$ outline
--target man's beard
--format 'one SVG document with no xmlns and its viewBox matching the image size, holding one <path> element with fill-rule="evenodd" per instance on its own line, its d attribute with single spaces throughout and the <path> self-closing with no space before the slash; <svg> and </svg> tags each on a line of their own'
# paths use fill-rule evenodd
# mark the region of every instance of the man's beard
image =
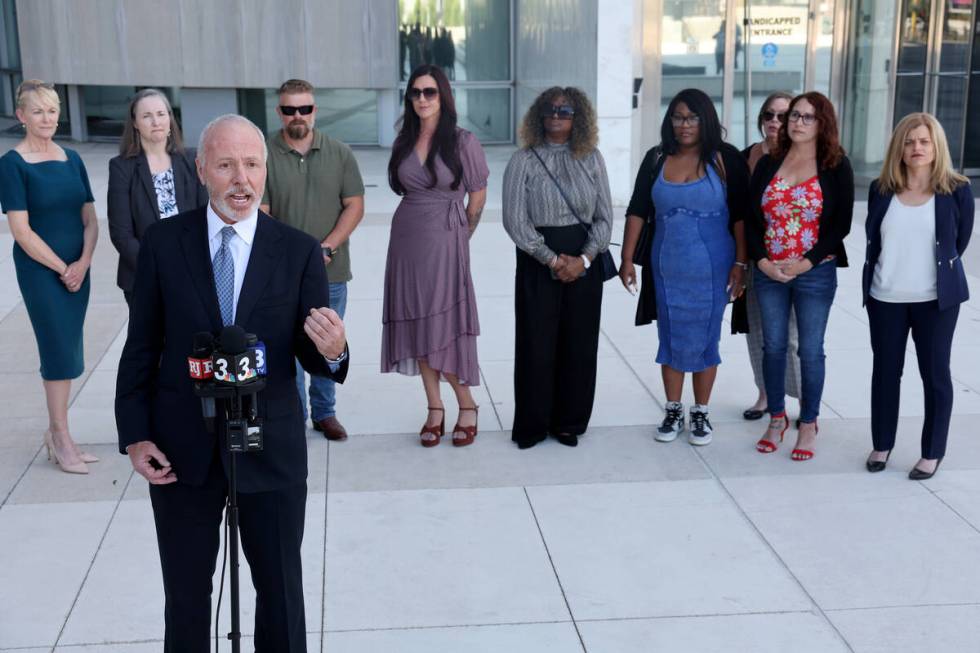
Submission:
<svg viewBox="0 0 980 653">
<path fill-rule="evenodd" d="M 257 209 L 261 201 L 261 197 L 253 191 L 250 185 L 240 185 L 232 187 L 222 195 L 217 194 L 210 185 L 206 185 L 209 195 L 214 206 L 223 216 L 229 219 L 240 220 L 246 218 Z M 234 194 L 242 194 L 244 193 L 250 194 L 253 199 L 246 208 L 239 209 L 231 206 L 228 201 L 228 197 Z"/>
<path fill-rule="evenodd" d="M 287 125 L 286 130 L 288 136 L 293 139 L 297 140 L 305 138 L 308 134 L 311 128 L 303 121 L 293 121 Z"/>
</svg>

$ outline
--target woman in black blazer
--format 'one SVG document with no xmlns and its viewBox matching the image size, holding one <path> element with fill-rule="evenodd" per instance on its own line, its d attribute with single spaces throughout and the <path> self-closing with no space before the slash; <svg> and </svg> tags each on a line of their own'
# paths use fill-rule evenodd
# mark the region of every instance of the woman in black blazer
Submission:
<svg viewBox="0 0 980 653">
<path fill-rule="evenodd" d="M 770 416 L 769 426 L 755 447 L 763 454 L 776 451 L 789 424 L 785 411 L 785 379 L 789 315 L 794 310 L 797 320 L 801 377 L 801 409 L 798 439 L 790 458 L 801 462 L 813 458 L 819 411 L 825 376 L 824 336 L 837 285 L 836 268 L 848 266 L 843 241 L 851 227 L 854 197 L 853 170 L 839 142 L 836 114 L 830 100 L 815 91 L 796 96 L 789 105 L 787 119 L 781 127 L 776 150 L 760 159 L 753 173 L 749 190 L 750 217 L 746 223 L 746 237 L 749 254 L 760 272 L 753 280 L 763 320 L 763 372 Z"/>
<path fill-rule="evenodd" d="M 865 464 L 869 472 L 883 471 L 895 442 L 900 386 L 908 335 L 911 331 L 924 388 L 925 408 L 921 442 L 921 458 L 908 475 L 914 481 L 932 477 L 944 456 L 953 400 L 953 389 L 950 368 L 951 346 L 960 304 L 969 298 L 966 277 L 961 258 L 969 242 L 974 222 L 974 200 L 968 179 L 955 172 L 942 126 L 928 113 L 917 113 L 905 117 L 895 128 L 880 176 L 869 189 L 866 260 L 863 275 L 863 298 L 868 313 L 874 358 L 871 397 L 871 424 L 874 449 Z"/>
<path fill-rule="evenodd" d="M 209 196 L 197 177 L 193 151 L 184 150 L 180 129 L 166 96 L 157 89 L 143 89 L 131 101 L 120 147 L 120 155 L 110 160 L 108 190 L 108 218 L 110 238 L 119 253 L 117 284 L 123 291 L 127 304 L 131 302 L 140 242 L 146 229 L 159 220 L 206 205 Z"/>
</svg>

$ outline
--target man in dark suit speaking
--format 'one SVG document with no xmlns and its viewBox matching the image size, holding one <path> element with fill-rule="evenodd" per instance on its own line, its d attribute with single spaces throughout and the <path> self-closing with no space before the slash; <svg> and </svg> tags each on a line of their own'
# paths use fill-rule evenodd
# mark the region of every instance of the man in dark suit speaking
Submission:
<svg viewBox="0 0 980 653">
<path fill-rule="evenodd" d="M 297 357 L 307 371 L 344 381 L 348 363 L 344 325 L 329 307 L 328 284 L 318 241 L 258 211 L 266 176 L 265 140 L 257 127 L 242 116 L 228 115 L 216 119 L 203 130 L 197 158 L 198 174 L 208 190 L 209 206 L 164 220 L 147 230 L 141 247 L 126 342 L 119 366 L 115 406 L 120 451 L 129 455 L 134 469 L 149 481 L 166 597 L 166 652 L 205 653 L 209 648 L 212 578 L 220 545 L 221 517 L 226 502 L 228 457 L 223 441 L 206 429 L 200 400 L 194 394 L 187 363 L 196 332 L 219 333 L 223 326 L 234 324 L 259 337 L 266 344 L 267 383 L 258 400 L 258 415 L 264 419 L 264 451 L 237 456 L 241 539 L 256 590 L 255 641 L 256 651 L 306 651 L 300 547 L 303 538 L 307 471 L 305 428 L 296 387 L 294 361 Z M 221 414 L 214 432 L 223 433 Z"/>
</svg>

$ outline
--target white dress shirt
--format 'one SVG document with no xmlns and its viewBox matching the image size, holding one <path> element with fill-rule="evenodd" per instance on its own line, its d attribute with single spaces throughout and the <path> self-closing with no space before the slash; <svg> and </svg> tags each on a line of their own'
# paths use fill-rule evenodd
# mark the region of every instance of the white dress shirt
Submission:
<svg viewBox="0 0 980 653">
<path fill-rule="evenodd" d="M 221 230 L 227 226 L 232 226 L 237 234 L 228 242 L 234 264 L 234 303 L 232 317 L 233 322 L 237 313 L 237 307 L 257 227 L 257 209 L 244 219 L 230 225 L 221 220 L 209 202 L 207 209 L 207 224 L 209 249 L 212 262 L 222 243 Z"/>
<path fill-rule="evenodd" d="M 221 230 L 227 226 L 232 226 L 237 234 L 229 242 L 229 248 L 231 252 L 234 264 L 234 304 L 232 316 L 233 323 L 237 314 L 237 307 L 256 232 L 258 213 L 257 209 L 244 219 L 230 225 L 221 220 L 209 202 L 207 208 L 207 226 L 209 250 L 212 262 L 222 243 Z M 339 369 L 339 365 L 347 356 L 346 349 L 337 360 L 325 358 L 331 371 L 335 372 Z"/>
</svg>

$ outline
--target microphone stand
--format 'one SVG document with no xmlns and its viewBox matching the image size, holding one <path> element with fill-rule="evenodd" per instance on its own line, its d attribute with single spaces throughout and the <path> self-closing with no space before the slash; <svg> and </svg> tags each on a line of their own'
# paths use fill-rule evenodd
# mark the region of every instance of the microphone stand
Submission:
<svg viewBox="0 0 980 653">
<path fill-rule="evenodd" d="M 239 514 L 237 476 L 237 454 L 248 451 L 246 445 L 248 425 L 242 402 L 243 396 L 254 396 L 265 387 L 265 379 L 260 377 L 246 384 L 240 385 L 195 384 L 195 390 L 198 395 L 213 397 L 216 401 L 221 400 L 225 408 L 225 414 L 223 439 L 225 449 L 229 456 L 228 475 L 228 499 L 226 516 L 229 533 L 228 537 L 230 605 L 231 630 L 226 637 L 231 643 L 232 653 L 240 653 L 241 649 L 239 567 Z"/>
</svg>

